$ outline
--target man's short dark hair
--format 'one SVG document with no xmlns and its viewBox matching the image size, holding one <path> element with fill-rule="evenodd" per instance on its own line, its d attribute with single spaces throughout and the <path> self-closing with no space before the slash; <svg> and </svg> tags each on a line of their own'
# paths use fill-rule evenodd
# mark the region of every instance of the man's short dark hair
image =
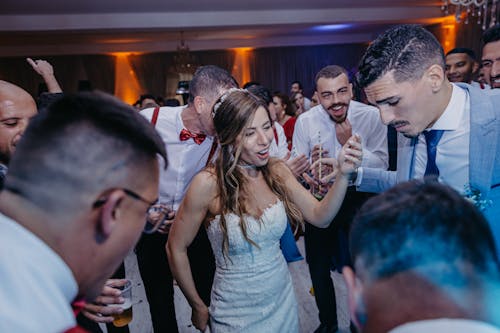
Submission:
<svg viewBox="0 0 500 333">
<path fill-rule="evenodd" d="M 482 37 L 483 43 L 483 45 L 485 45 L 489 43 L 495 42 L 499 40 L 500 40 L 500 24 L 496 24 L 495 26 L 491 27 L 484 32 Z"/>
<path fill-rule="evenodd" d="M 198 67 L 189 85 L 189 96 L 188 103 L 193 103 L 195 96 L 208 96 L 215 100 L 221 95 L 221 90 L 238 87 L 237 81 L 225 70 L 219 67 L 212 65 Z"/>
<path fill-rule="evenodd" d="M 454 274 L 456 281 L 463 281 L 468 273 L 472 272 L 477 276 L 498 276 L 499 267 L 494 240 L 489 226 L 482 214 L 468 201 L 451 188 L 431 180 L 416 180 L 399 184 L 388 191 L 368 200 L 361 208 L 354 219 L 350 235 L 350 247 L 354 262 L 359 263 L 367 275 L 373 279 L 387 278 L 401 272 L 438 267 L 442 270 L 444 275 Z"/>
<path fill-rule="evenodd" d="M 324 67 L 316 74 L 315 79 L 315 84 L 317 85 L 318 80 L 321 78 L 325 78 L 332 79 L 344 74 L 349 78 L 349 75 L 346 69 L 340 66 L 336 65 L 331 65 Z"/>
<path fill-rule="evenodd" d="M 460 53 L 466 54 L 474 61 L 476 61 L 476 57 L 475 52 L 471 49 L 463 47 L 457 47 L 459 48 L 455 48 L 447 52 L 446 55 L 447 56 L 451 54 L 462 54 Z"/>
<path fill-rule="evenodd" d="M 165 146 L 161 138 L 150 123 L 130 106 L 109 95 L 102 93 L 85 92 L 73 95 L 66 95 L 52 104 L 44 111 L 33 118 L 19 143 L 9 166 L 9 171 L 5 187 L 46 210 L 59 213 L 80 207 L 82 201 L 94 200 L 95 193 L 113 187 L 125 187 L 141 179 L 139 172 L 150 172 L 160 155 L 168 166 Z M 143 184 L 133 184 L 140 188 Z"/>
<path fill-rule="evenodd" d="M 292 86 L 295 84 L 297 84 L 300 90 L 303 90 L 303 87 L 301 82 L 297 80 L 296 80 L 292 82 L 291 85 Z"/>
<path fill-rule="evenodd" d="M 243 89 L 249 90 L 247 89 L 253 86 L 259 86 L 260 84 L 259 82 L 255 81 L 248 81 L 250 82 L 246 82 L 243 86 Z"/>
<path fill-rule="evenodd" d="M 253 85 L 245 89 L 249 91 L 249 92 L 263 100 L 266 104 L 267 105 L 268 105 L 273 102 L 272 95 L 269 89 L 261 85 Z"/>
<path fill-rule="evenodd" d="M 383 33 L 370 45 L 360 61 L 359 70 L 357 77 L 358 82 L 363 89 L 380 78 L 388 72 L 393 72 L 394 78 L 396 82 L 413 81 L 421 78 L 423 74 L 431 65 L 436 64 L 445 69 L 445 63 L 443 50 L 440 44 L 434 36 L 428 31 L 422 27 L 417 25 L 401 25 L 390 29 Z"/>
</svg>

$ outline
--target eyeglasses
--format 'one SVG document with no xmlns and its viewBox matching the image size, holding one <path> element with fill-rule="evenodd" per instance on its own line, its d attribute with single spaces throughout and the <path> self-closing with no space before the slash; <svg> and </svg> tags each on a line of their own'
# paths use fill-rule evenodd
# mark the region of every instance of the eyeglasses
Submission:
<svg viewBox="0 0 500 333">
<path fill-rule="evenodd" d="M 149 201 L 138 194 L 132 191 L 125 188 L 122 188 L 122 189 L 126 194 L 135 199 L 143 202 L 147 204 L 148 206 L 148 210 L 153 206 L 157 204 L 158 204 L 158 198 L 152 202 Z"/>
<path fill-rule="evenodd" d="M 155 200 L 151 202 L 141 196 L 135 192 L 131 190 L 124 188 L 114 188 L 117 189 L 122 190 L 125 194 L 134 199 L 145 203 L 149 206 L 148 207 L 147 213 L 149 214 L 152 209 L 154 209 L 154 206 L 158 204 L 159 200 L 158 198 Z M 94 208 L 100 207 L 101 206 L 106 202 L 107 198 L 101 198 L 94 202 L 93 207 Z M 146 222 L 146 224 L 144 227 L 143 232 L 146 233 L 150 233 L 154 232 L 157 228 L 156 227 L 154 231 L 153 232 L 151 227 L 149 222 Z"/>
<path fill-rule="evenodd" d="M 148 205 L 148 210 L 153 206 L 157 204 L 159 200 L 158 199 L 158 198 L 152 202 L 149 201 L 133 191 L 130 190 L 125 188 L 114 188 L 111 190 L 121 190 L 130 197 L 136 200 L 142 201 Z M 102 206 L 106 201 L 107 199 L 108 198 L 104 197 L 97 200 L 93 203 L 93 208 L 96 208 Z"/>
</svg>

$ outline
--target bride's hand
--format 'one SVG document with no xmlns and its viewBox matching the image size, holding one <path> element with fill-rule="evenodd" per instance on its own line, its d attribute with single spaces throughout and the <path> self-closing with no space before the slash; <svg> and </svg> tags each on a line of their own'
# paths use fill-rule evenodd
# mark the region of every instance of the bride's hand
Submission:
<svg viewBox="0 0 500 333">
<path fill-rule="evenodd" d="M 341 174 L 345 176 L 349 176 L 356 171 L 359 166 L 361 165 L 363 154 L 362 150 L 361 139 L 359 135 L 355 134 L 349 139 L 343 147 L 338 157 L 339 159 L 339 166 Z"/>
<path fill-rule="evenodd" d="M 208 307 L 204 305 L 203 306 L 195 307 L 192 310 L 192 315 L 191 319 L 194 326 L 199 330 L 203 332 L 204 332 L 207 326 L 209 318 L 209 314 Z"/>
</svg>

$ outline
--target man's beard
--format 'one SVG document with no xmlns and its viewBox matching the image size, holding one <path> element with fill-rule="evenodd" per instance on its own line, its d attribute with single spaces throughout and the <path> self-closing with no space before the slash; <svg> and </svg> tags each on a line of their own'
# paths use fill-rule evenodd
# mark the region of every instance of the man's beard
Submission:
<svg viewBox="0 0 500 333">
<path fill-rule="evenodd" d="M 333 117 L 329 112 L 329 115 L 332 121 L 339 124 L 344 122 L 346 120 L 349 108 L 348 109 L 348 104 L 342 103 L 336 103 L 338 104 L 334 104 L 327 109 L 330 110 L 335 111 L 332 109 L 340 105 L 341 106 L 346 108 L 346 110 L 344 114 L 341 118 L 337 118 Z"/>
</svg>

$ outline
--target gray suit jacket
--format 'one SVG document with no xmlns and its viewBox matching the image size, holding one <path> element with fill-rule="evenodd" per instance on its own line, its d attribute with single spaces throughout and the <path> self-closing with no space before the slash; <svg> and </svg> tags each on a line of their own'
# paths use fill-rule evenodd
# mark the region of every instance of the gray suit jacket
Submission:
<svg viewBox="0 0 500 333">
<path fill-rule="evenodd" d="M 470 136 L 469 167 L 469 179 L 471 187 L 480 190 L 484 198 L 492 201 L 491 205 L 483 212 L 489 222 L 493 232 L 497 246 L 497 251 L 500 255 L 500 95 L 488 95 L 479 89 L 467 84 L 458 84 L 459 87 L 468 91 L 471 105 L 470 110 Z M 382 192 L 400 182 L 409 180 L 412 165 L 415 161 L 413 156 L 416 140 L 407 138 L 398 133 L 398 146 L 397 171 L 383 171 L 364 167 L 361 184 L 357 190 L 368 192 Z"/>
</svg>

